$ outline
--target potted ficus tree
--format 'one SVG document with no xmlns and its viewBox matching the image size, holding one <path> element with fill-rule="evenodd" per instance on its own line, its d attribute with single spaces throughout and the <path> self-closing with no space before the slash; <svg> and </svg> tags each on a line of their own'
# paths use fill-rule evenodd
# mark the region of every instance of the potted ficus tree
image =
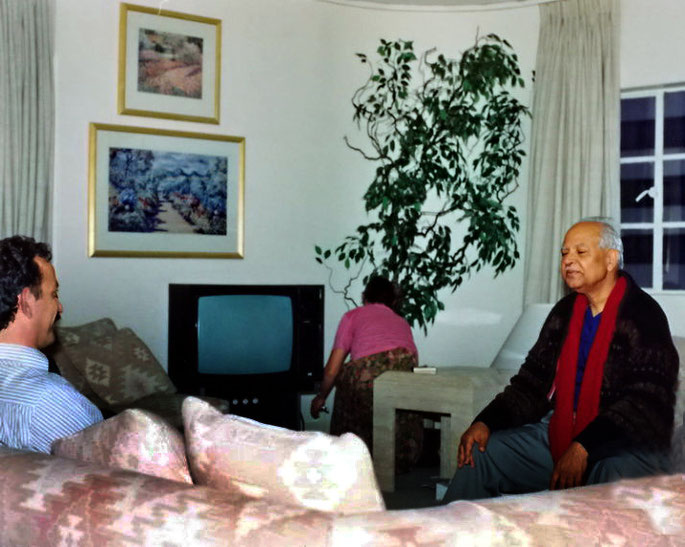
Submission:
<svg viewBox="0 0 685 547">
<path fill-rule="evenodd" d="M 370 69 L 369 79 L 353 95 L 354 119 L 369 139 L 369 147 L 355 146 L 346 138 L 348 146 L 376 164 L 375 175 L 364 196 L 366 211 L 372 218 L 334 248 L 315 246 L 316 260 L 332 269 L 330 261 L 339 261 L 349 273 L 349 282 L 340 291 L 348 302 L 356 305 L 350 294 L 351 280 L 376 272 L 398 282 L 404 294 L 402 313 L 411 324 L 427 329 L 444 305 L 438 297 L 442 289 L 456 290 L 470 273 L 490 264 L 496 276 L 514 265 L 519 256 L 516 237 L 520 222 L 515 208 L 504 201 L 517 188 L 522 158 L 522 119 L 530 112 L 510 91 L 524 85 L 517 58 L 510 44 L 492 33 L 479 39 L 456 60 L 430 50 L 417 57 L 411 41 L 381 41 L 377 51 L 380 58 L 374 63 L 365 54 L 356 54 Z"/>
</svg>

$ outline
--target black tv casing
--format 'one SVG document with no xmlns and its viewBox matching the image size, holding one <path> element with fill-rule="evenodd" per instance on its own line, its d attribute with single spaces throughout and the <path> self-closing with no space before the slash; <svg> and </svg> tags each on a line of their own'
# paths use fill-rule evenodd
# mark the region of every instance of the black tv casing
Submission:
<svg viewBox="0 0 685 547">
<path fill-rule="evenodd" d="M 251 418 L 261 422 L 293 429 L 301 429 L 299 398 L 300 393 L 311 393 L 322 379 L 323 365 L 323 337 L 324 285 L 221 285 L 199 284 L 169 284 L 168 372 L 170 379 L 181 393 L 204 396 L 218 397 L 229 401 L 232 413 Z M 201 374 L 198 370 L 198 301 L 199 297 L 215 295 L 273 295 L 290 297 L 293 311 L 293 348 L 290 369 L 285 372 L 261 374 Z"/>
</svg>

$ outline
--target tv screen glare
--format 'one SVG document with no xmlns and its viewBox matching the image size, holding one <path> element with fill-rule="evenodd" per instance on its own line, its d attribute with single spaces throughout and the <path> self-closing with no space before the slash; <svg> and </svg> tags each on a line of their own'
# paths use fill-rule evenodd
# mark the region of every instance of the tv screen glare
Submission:
<svg viewBox="0 0 685 547">
<path fill-rule="evenodd" d="M 290 296 L 263 294 L 229 294 L 202 296 L 198 299 L 198 319 L 197 323 L 198 335 L 198 373 L 203 374 L 230 375 L 267 374 L 289 371 L 291 365 L 293 349 L 293 306 Z"/>
</svg>

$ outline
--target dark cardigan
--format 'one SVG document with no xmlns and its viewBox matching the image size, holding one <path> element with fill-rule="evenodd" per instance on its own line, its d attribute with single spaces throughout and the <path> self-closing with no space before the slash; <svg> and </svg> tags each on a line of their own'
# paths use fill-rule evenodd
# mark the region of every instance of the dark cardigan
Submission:
<svg viewBox="0 0 685 547">
<path fill-rule="evenodd" d="M 673 426 L 679 362 L 665 315 L 655 300 L 638 287 L 628 274 L 620 272 L 627 280 L 626 292 L 619 308 L 616 327 L 604 368 L 599 414 L 575 439 L 588 451 L 590 461 L 596 461 L 628 446 L 638 446 L 650 449 L 665 449 L 669 448 Z M 539 337 L 518 373 L 511 379 L 510 383 L 473 421 L 483 421 L 493 431 L 522 425 L 538 421 L 554 407 L 547 397 L 555 377 L 557 361 L 566 335 L 575 297 L 574 292 L 558 301 L 544 323 Z"/>
</svg>

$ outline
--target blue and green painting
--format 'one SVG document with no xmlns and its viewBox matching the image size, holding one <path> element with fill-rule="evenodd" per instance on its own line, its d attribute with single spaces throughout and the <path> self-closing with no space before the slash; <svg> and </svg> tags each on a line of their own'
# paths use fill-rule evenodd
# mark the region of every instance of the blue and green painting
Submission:
<svg viewBox="0 0 685 547">
<path fill-rule="evenodd" d="M 108 228 L 110 232 L 158 232 L 227 235 L 227 223 L 228 161 L 226 157 L 186 153 L 126 148 L 109 148 L 109 219 Z"/>
</svg>

